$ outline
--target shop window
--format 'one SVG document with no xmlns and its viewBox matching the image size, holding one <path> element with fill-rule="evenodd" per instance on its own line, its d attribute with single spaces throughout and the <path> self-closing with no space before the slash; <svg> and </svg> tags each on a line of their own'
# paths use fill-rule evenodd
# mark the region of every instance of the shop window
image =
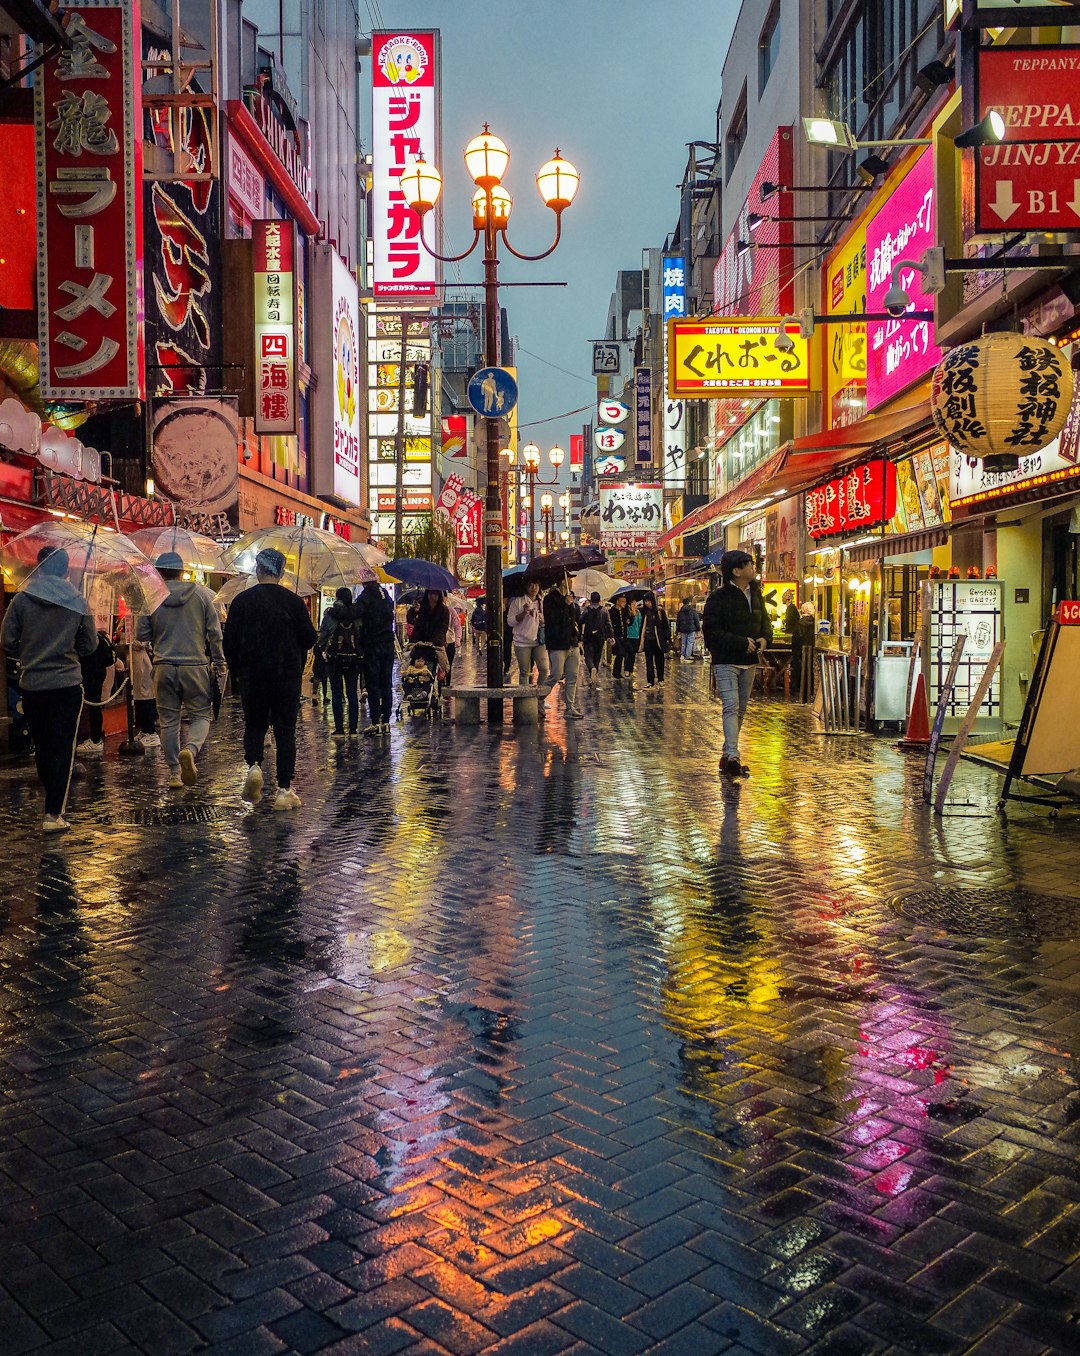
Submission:
<svg viewBox="0 0 1080 1356">
<path fill-rule="evenodd" d="M 759 41 L 759 79 L 758 90 L 759 98 L 764 90 L 772 72 L 778 64 L 780 48 L 780 7 L 779 0 L 775 0 L 761 33 Z"/>
<path fill-rule="evenodd" d="M 726 164 L 726 179 L 730 180 L 733 171 L 747 137 L 748 127 L 747 97 L 745 83 L 728 129 L 725 140 Z"/>
</svg>

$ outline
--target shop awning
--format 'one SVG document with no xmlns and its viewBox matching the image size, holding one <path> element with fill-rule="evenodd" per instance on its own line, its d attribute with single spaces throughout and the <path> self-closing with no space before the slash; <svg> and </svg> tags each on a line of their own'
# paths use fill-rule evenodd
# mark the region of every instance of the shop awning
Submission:
<svg viewBox="0 0 1080 1356">
<path fill-rule="evenodd" d="M 948 543 L 950 530 L 945 526 L 936 526 L 904 534 L 888 535 L 846 549 L 851 564 L 868 564 L 883 558 L 930 550 Z"/>
<path fill-rule="evenodd" d="M 657 550 L 688 532 L 698 530 L 716 519 L 765 494 L 770 502 L 801 492 L 854 462 L 863 460 L 877 447 L 885 454 L 891 444 L 909 435 L 930 421 L 929 399 L 925 398 L 903 409 L 865 418 L 856 423 L 795 439 L 785 444 L 751 474 L 725 494 L 693 512 L 659 538 Z"/>
</svg>

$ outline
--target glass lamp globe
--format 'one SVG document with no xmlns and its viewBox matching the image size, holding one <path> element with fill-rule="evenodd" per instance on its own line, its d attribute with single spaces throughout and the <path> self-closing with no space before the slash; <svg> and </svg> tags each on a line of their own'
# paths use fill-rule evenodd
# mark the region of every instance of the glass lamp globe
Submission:
<svg viewBox="0 0 1080 1356">
<path fill-rule="evenodd" d="M 575 197 L 579 184 L 580 176 L 574 165 L 562 157 L 557 147 L 554 157 L 543 165 L 536 175 L 537 186 L 541 196 L 546 205 L 558 214 L 567 208 Z"/>
<path fill-rule="evenodd" d="M 405 169 L 400 178 L 401 191 L 408 206 L 421 215 L 432 209 L 438 200 L 441 193 L 442 183 L 441 175 L 436 167 L 425 162 L 422 155 L 418 155 Z"/>
<path fill-rule="evenodd" d="M 542 495 L 541 502 L 541 506 L 544 511 L 548 512 L 551 510 L 553 502 L 552 497 L 550 493 L 546 493 Z"/>
<path fill-rule="evenodd" d="M 509 163 L 510 153 L 504 142 L 498 137 L 490 133 L 488 126 L 485 122 L 483 133 L 470 141 L 465 149 L 464 156 L 467 169 L 474 182 L 481 188 L 491 188 L 500 183 Z"/>
<path fill-rule="evenodd" d="M 531 442 L 526 444 L 522 451 L 523 460 L 527 471 L 535 473 L 539 468 L 541 457 L 540 448 L 534 443 Z"/>
<path fill-rule="evenodd" d="M 565 457 L 565 451 L 560 445 L 554 445 L 549 452 L 549 459 L 552 465 L 557 468 L 563 464 Z"/>
</svg>

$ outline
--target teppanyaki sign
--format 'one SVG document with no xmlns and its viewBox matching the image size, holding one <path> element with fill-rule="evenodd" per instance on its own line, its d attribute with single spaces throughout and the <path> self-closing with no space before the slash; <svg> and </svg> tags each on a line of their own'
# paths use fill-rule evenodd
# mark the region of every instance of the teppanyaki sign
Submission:
<svg viewBox="0 0 1080 1356">
<path fill-rule="evenodd" d="M 1006 125 L 1002 143 L 976 149 L 976 232 L 1080 230 L 1080 47 L 1029 47 L 1007 46 L 981 48 L 978 53 L 977 118 L 981 120 L 991 111 L 999 112 Z"/>
<path fill-rule="evenodd" d="M 786 353 L 776 347 L 782 317 L 716 317 L 709 319 L 675 319 L 668 322 L 668 394 L 673 397 L 750 396 L 762 399 L 773 397 L 806 397 L 812 392 L 808 340 L 800 335 L 798 323 L 784 325 L 784 331 L 794 347 Z"/>
<path fill-rule="evenodd" d="M 896 508 L 896 467 L 892 462 L 878 460 L 858 467 L 806 493 L 804 506 L 807 531 L 815 539 L 880 525 L 892 518 Z"/>
</svg>

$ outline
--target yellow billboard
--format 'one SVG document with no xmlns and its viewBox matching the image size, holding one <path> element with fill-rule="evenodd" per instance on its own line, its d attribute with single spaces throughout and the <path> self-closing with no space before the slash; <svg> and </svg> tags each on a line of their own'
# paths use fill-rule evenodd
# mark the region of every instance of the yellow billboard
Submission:
<svg viewBox="0 0 1080 1356">
<path fill-rule="evenodd" d="M 760 398 L 809 396 L 812 388 L 808 339 L 801 337 L 798 322 L 789 322 L 782 327 L 786 338 L 778 348 L 782 317 L 701 317 L 668 321 L 668 393 L 670 397 L 701 398 L 736 396 Z"/>
<path fill-rule="evenodd" d="M 825 378 L 827 415 L 830 428 L 851 423 L 864 416 L 867 363 L 866 324 L 856 322 L 847 325 L 831 324 L 823 327 L 826 345 Z M 830 256 L 823 272 L 824 311 L 826 315 L 866 312 L 866 231 L 863 223 L 850 232 L 839 249 Z"/>
</svg>

